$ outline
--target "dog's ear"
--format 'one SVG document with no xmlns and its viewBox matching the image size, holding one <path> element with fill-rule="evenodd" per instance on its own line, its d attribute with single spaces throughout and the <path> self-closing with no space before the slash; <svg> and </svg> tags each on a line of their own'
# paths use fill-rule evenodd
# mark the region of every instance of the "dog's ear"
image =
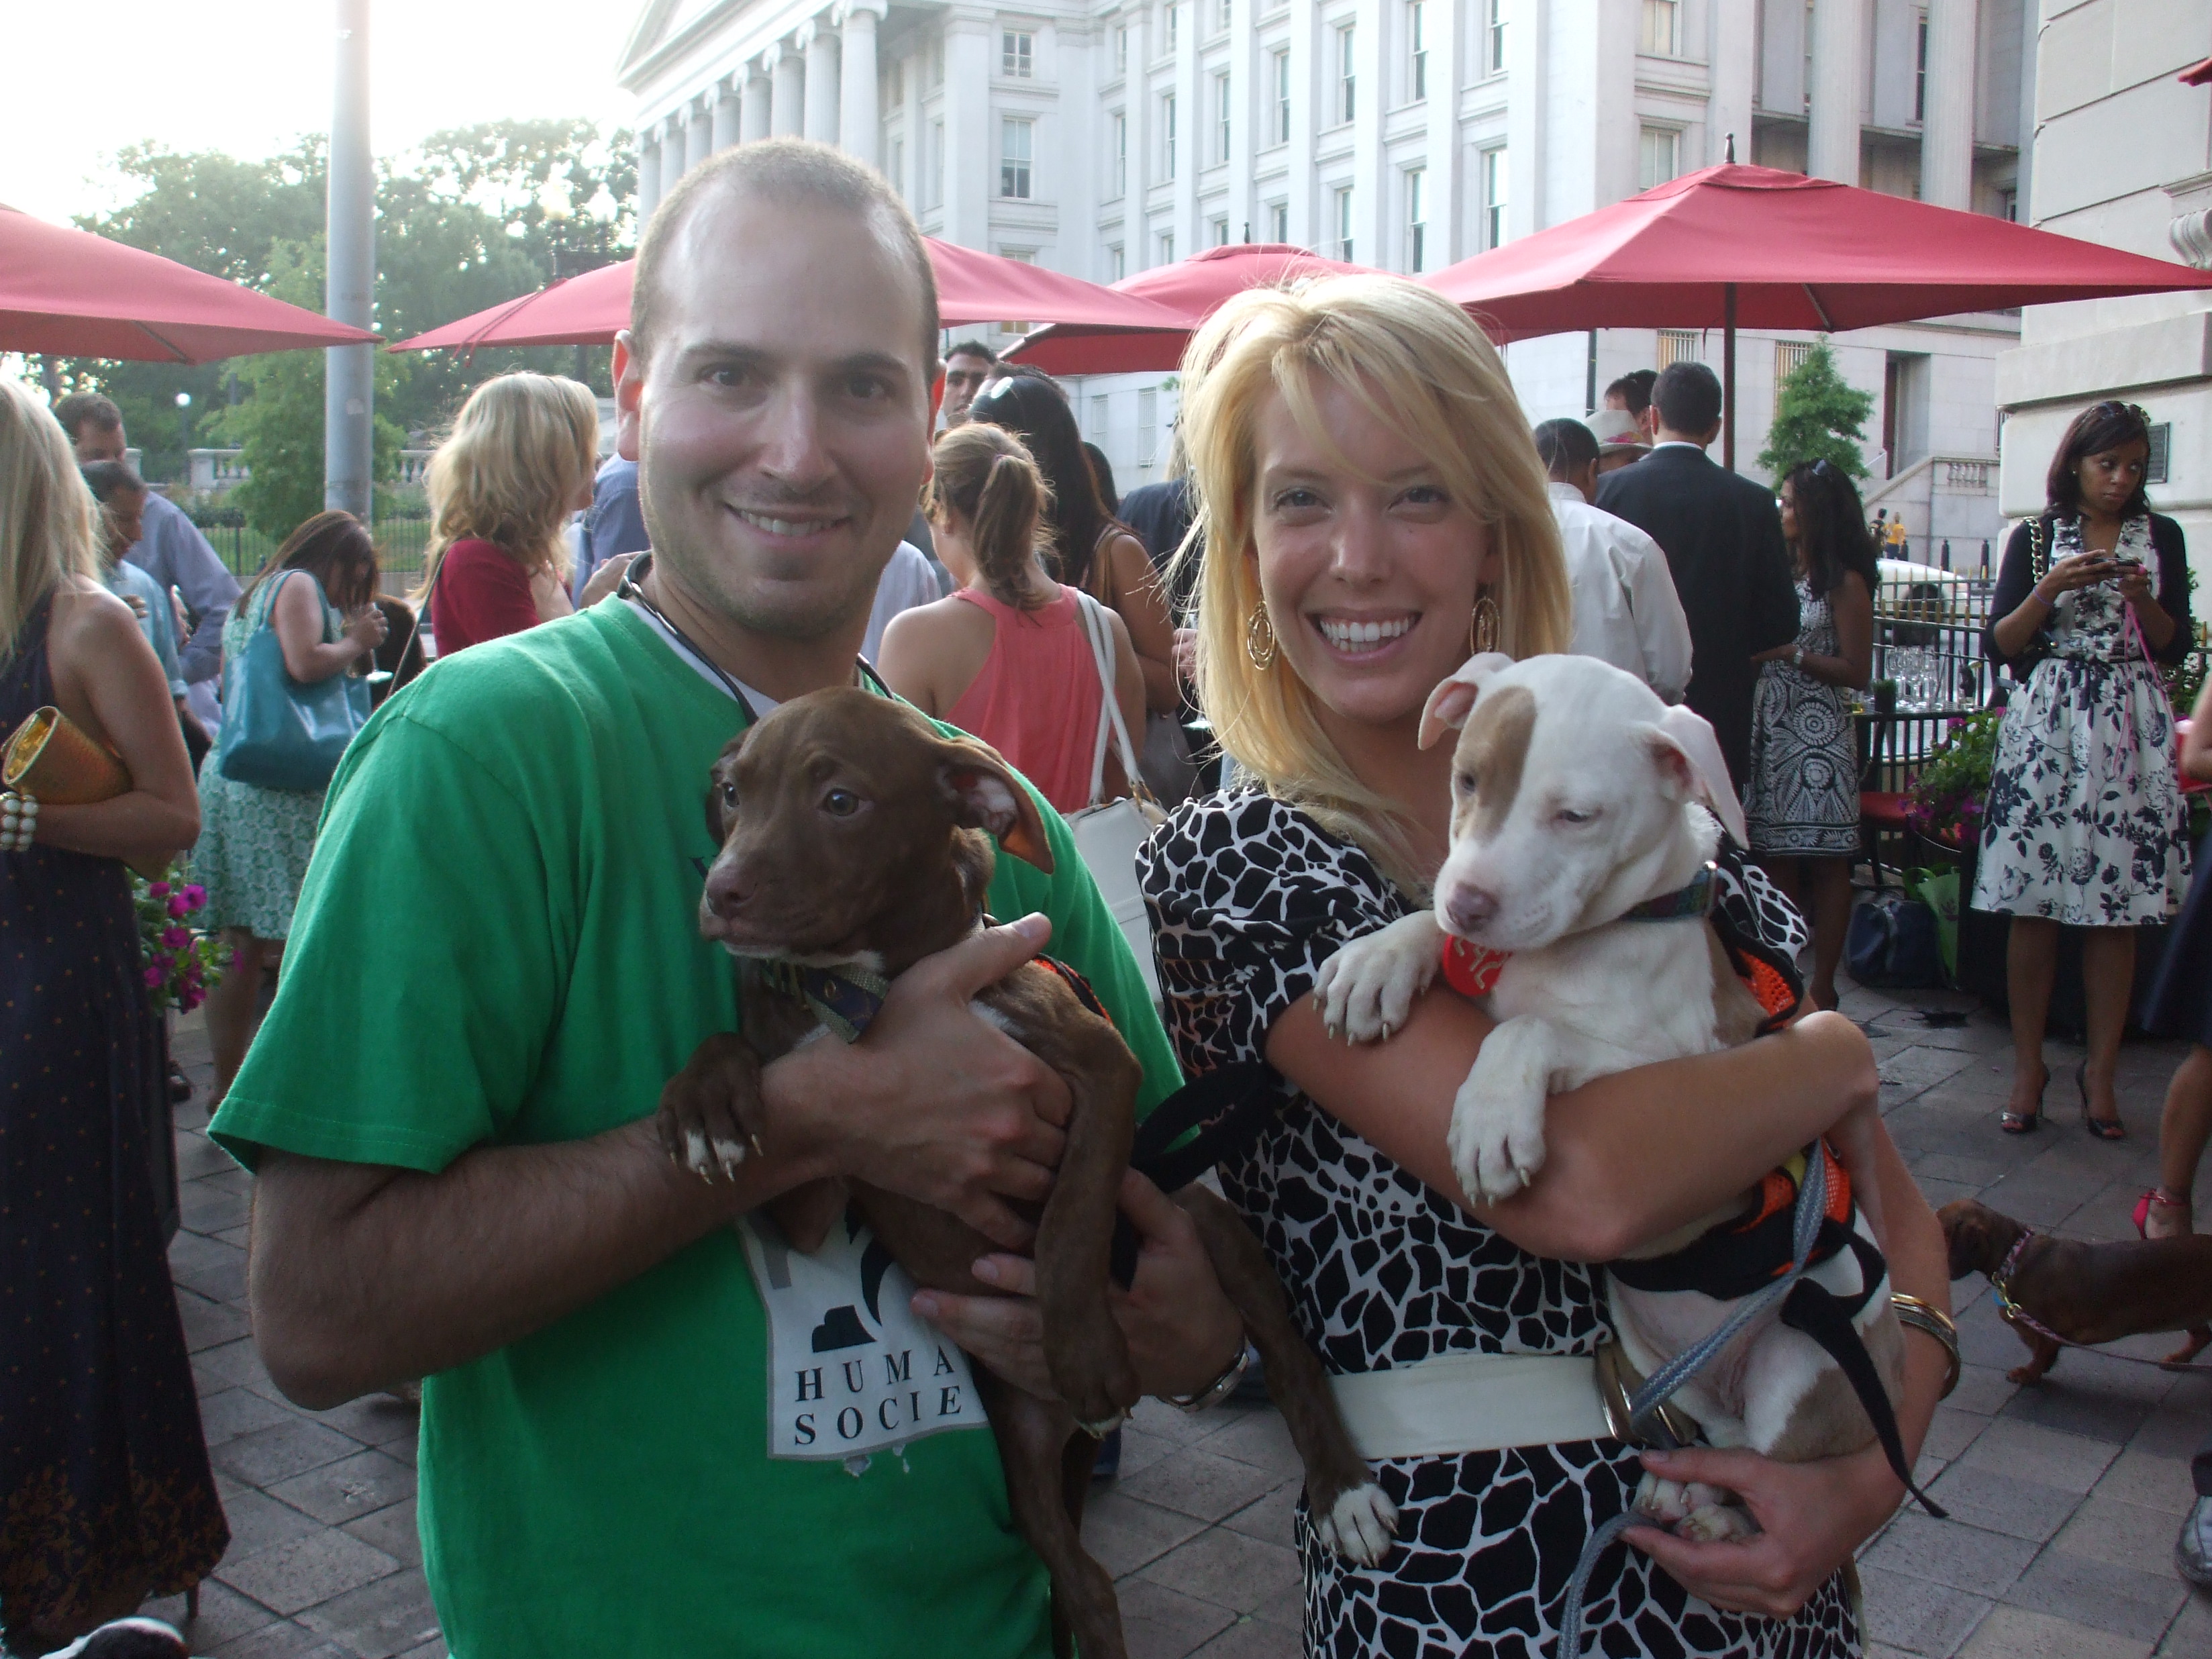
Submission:
<svg viewBox="0 0 2212 1659">
<path fill-rule="evenodd" d="M 1944 1205 L 1936 1214 L 1947 1242 L 1948 1276 L 1954 1281 L 1972 1273 L 1985 1255 L 1988 1230 L 1983 1211 L 1972 1200 L 1960 1200 Z"/>
<path fill-rule="evenodd" d="M 1661 720 L 1646 728 L 1652 756 L 1662 772 L 1673 776 L 1686 795 L 1709 806 L 1739 847 L 1748 847 L 1747 827 L 1716 735 L 1709 723 L 1684 705 L 1668 708 Z"/>
<path fill-rule="evenodd" d="M 728 828 L 724 813 L 725 791 L 731 780 L 731 769 L 749 732 L 748 728 L 738 732 L 725 747 L 710 772 L 710 780 L 704 803 L 706 822 L 709 835 L 719 847 L 726 841 Z"/>
<path fill-rule="evenodd" d="M 1003 759 L 987 745 L 972 741 L 944 743 L 939 771 L 939 789 L 950 807 L 954 822 L 963 827 L 988 830 L 1005 851 L 1050 874 L 1055 865 L 1036 801 Z"/>
<path fill-rule="evenodd" d="M 1484 683 L 1495 673 L 1512 665 L 1513 659 L 1501 653 L 1489 652 L 1471 658 L 1431 692 L 1424 708 L 1419 730 L 1418 744 L 1423 750 L 1433 746 L 1446 728 L 1457 729 L 1465 725 Z"/>
</svg>

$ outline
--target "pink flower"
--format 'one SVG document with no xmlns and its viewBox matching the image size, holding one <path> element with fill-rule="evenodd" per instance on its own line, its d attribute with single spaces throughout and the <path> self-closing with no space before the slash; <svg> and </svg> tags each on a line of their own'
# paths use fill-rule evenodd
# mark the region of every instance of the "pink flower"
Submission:
<svg viewBox="0 0 2212 1659">
<path fill-rule="evenodd" d="M 166 977 L 165 970 L 161 967 L 149 965 L 144 971 L 144 982 L 150 988 L 159 988 L 164 983 Z"/>
<path fill-rule="evenodd" d="M 184 949 L 191 943 L 192 936 L 189 930 L 180 927 L 165 928 L 160 937 L 160 942 L 165 947 L 173 951 Z"/>
<path fill-rule="evenodd" d="M 171 891 L 170 884 L 165 881 L 157 881 L 149 884 L 148 890 L 150 896 L 155 898 L 166 898 Z"/>
<path fill-rule="evenodd" d="M 187 915 L 191 908 L 181 895 L 173 895 L 168 899 L 167 907 L 167 914 L 173 918 L 180 918 Z"/>
<path fill-rule="evenodd" d="M 204 994 L 195 988 L 188 989 L 179 1000 L 181 1012 L 190 1012 L 199 1006 L 204 1000 Z"/>
<path fill-rule="evenodd" d="M 204 907 L 205 901 L 205 889 L 202 884 L 186 884 L 182 890 L 183 897 L 188 908 L 195 910 Z"/>
</svg>

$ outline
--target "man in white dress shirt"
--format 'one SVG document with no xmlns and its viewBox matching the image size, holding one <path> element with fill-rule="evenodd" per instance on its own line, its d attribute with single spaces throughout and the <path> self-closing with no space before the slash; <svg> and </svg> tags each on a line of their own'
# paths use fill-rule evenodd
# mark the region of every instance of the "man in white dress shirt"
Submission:
<svg viewBox="0 0 2212 1659">
<path fill-rule="evenodd" d="M 1644 679 L 1668 704 L 1680 702 L 1692 675 L 1692 646 L 1687 622 L 1663 550 L 1644 531 L 1592 505 L 1599 456 L 1598 443 L 1588 427 L 1571 418 L 1543 422 L 1534 431 L 1537 447 L 1550 472 L 1549 491 L 1561 532 L 1573 600 L 1574 626 L 1571 653 L 1595 656 Z"/>
</svg>

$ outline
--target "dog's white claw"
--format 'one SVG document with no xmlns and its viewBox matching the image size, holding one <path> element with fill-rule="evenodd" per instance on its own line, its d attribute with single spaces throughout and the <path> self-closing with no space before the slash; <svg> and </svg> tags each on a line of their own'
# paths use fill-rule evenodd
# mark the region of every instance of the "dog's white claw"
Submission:
<svg viewBox="0 0 2212 1659">
<path fill-rule="evenodd" d="M 709 1161 L 708 1139 L 702 1131 L 688 1128 L 685 1132 L 686 1166 L 703 1179 L 712 1181 L 713 1172 Z"/>
<path fill-rule="evenodd" d="M 712 1149 L 724 1179 L 735 1181 L 739 1168 L 747 1158 L 747 1149 L 742 1143 L 717 1138 L 712 1141 Z"/>
<path fill-rule="evenodd" d="M 1340 1556 L 1363 1565 L 1376 1566 L 1386 1557 L 1395 1538 L 1395 1507 L 1380 1487 L 1370 1482 L 1341 1493 L 1328 1514 L 1316 1521 L 1316 1532 L 1324 1544 Z"/>
</svg>

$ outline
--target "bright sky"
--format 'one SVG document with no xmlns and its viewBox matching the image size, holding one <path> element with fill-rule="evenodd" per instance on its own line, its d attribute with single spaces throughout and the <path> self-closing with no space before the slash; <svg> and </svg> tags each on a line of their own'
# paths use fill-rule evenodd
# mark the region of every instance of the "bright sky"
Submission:
<svg viewBox="0 0 2212 1659">
<path fill-rule="evenodd" d="M 6 28 L 12 70 L 0 106 L 0 202 L 56 222 L 114 205 L 118 195 L 106 160 L 127 143 L 153 139 L 175 150 L 212 149 L 252 159 L 287 148 L 298 134 L 326 131 L 334 70 L 334 7 L 331 0 L 225 0 L 222 5 L 179 5 L 175 0 L 110 0 L 80 9 L 75 4 L 10 4 Z M 611 127 L 628 124 L 635 105 L 613 79 L 618 50 L 643 5 L 635 0 L 372 0 L 372 144 L 379 156 L 402 152 L 431 131 L 498 118 L 579 115 Z"/>
</svg>

